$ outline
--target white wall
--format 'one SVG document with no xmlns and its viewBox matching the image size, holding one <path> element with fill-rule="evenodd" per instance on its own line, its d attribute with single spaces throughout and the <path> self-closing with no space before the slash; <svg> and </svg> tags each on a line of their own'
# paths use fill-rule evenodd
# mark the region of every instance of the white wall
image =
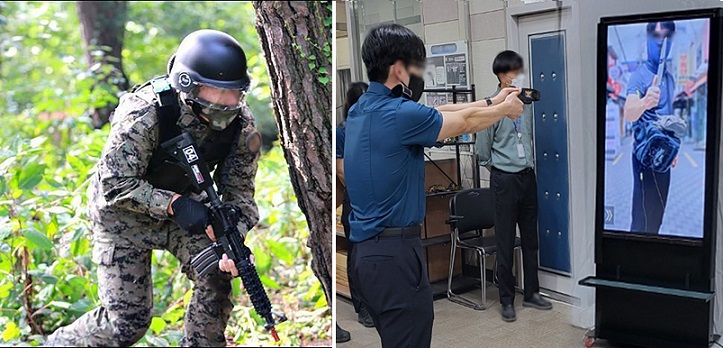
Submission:
<svg viewBox="0 0 723 348">
<path fill-rule="evenodd" d="M 349 37 L 344 37 L 342 38 L 337 38 L 335 42 L 336 48 L 336 59 L 337 69 L 340 70 L 346 69 L 350 69 L 350 64 Z"/>
</svg>

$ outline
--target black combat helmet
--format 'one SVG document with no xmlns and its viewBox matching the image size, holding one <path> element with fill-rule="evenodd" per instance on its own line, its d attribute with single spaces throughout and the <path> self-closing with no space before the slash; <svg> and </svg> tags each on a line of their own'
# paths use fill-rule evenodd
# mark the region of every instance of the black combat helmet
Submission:
<svg viewBox="0 0 723 348">
<path fill-rule="evenodd" d="M 169 61 L 168 67 L 169 81 L 172 87 L 180 91 L 186 103 L 190 104 L 196 114 L 203 113 L 209 117 L 211 127 L 217 129 L 223 129 L 236 117 L 244 101 L 245 94 L 249 87 L 250 79 L 247 70 L 246 56 L 239 43 L 232 36 L 220 31 L 204 29 L 192 32 L 183 39 L 176 52 Z M 201 86 L 207 86 L 222 89 L 241 91 L 238 105 L 232 106 L 216 104 L 202 99 L 198 95 Z"/>
</svg>

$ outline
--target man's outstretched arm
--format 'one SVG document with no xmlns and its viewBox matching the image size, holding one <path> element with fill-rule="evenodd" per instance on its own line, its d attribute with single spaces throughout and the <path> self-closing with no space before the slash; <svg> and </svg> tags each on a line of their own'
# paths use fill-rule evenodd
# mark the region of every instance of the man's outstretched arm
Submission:
<svg viewBox="0 0 723 348">
<path fill-rule="evenodd" d="M 490 98 L 493 104 L 488 106 L 486 100 L 481 100 L 473 102 L 441 105 L 435 108 L 441 112 L 458 111 L 472 107 L 487 107 L 501 104 L 506 98 L 509 94 L 518 90 L 515 88 L 504 88 L 495 96 Z"/>
<path fill-rule="evenodd" d="M 470 107 L 456 111 L 442 111 L 443 121 L 437 140 L 441 141 L 447 138 L 470 133 L 475 133 L 485 129 L 491 126 L 506 116 L 516 120 L 522 112 L 524 104 L 518 99 L 519 90 L 514 90 L 508 93 L 503 102 L 497 105 L 493 105 L 488 107 Z"/>
</svg>

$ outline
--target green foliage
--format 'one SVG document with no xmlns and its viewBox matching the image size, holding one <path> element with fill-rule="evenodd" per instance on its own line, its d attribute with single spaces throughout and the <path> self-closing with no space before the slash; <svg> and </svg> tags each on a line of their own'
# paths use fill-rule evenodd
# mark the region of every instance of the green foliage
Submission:
<svg viewBox="0 0 723 348">
<path fill-rule="evenodd" d="M 317 4 L 312 7 L 317 10 L 316 16 L 322 18 L 322 22 L 329 35 L 322 43 L 314 42 L 310 37 L 304 37 L 305 45 L 300 45 L 295 42 L 291 44 L 299 53 L 299 57 L 307 59 L 309 69 L 317 74 L 317 79 L 321 84 L 326 85 L 331 82 L 331 79 L 329 71 L 331 67 L 332 53 L 331 42 L 332 38 L 330 33 L 332 32 L 332 1 L 323 1 Z M 321 51 L 324 57 L 318 57 L 314 54 L 310 53 L 312 51 Z M 291 34 L 296 40 L 298 37 Z M 311 51 L 312 46 L 315 50 Z"/>
<path fill-rule="evenodd" d="M 76 12 L 75 2 L 15 2 L 1 1 L 0 6 L 0 88 L 4 97 L 0 99 L 0 115 L 24 113 L 32 116 L 41 112 L 62 111 L 74 117 L 87 118 L 91 108 L 117 102 L 119 92 L 109 85 L 93 88 L 94 83 L 110 73 L 108 65 L 89 67 L 82 42 L 80 25 Z M 122 55 L 124 70 L 132 86 L 165 73 L 168 60 L 184 36 L 197 29 L 214 29 L 227 32 L 240 42 L 248 58 L 248 70 L 252 77 L 252 86 L 247 101 L 256 118 L 258 128 L 266 141 L 277 139 L 277 130 L 270 104 L 270 90 L 267 71 L 255 26 L 255 12 L 250 2 L 139 2 L 129 2 Z"/>
<path fill-rule="evenodd" d="M 92 130 L 89 124 L 69 120 L 40 122 L 21 116 L 2 116 L 7 126 L 0 128 L 0 329 L 3 341 L 16 342 L 20 340 L 34 344 L 42 342 L 42 336 L 31 335 L 31 326 L 50 332 L 70 322 L 98 305 L 96 267 L 90 260 L 91 244 L 91 227 L 85 212 L 87 204 L 86 189 L 108 132 L 108 126 L 102 130 Z M 247 242 L 254 252 L 259 273 L 273 303 L 290 317 L 290 322 L 279 325 L 278 329 L 285 346 L 329 340 L 330 316 L 322 288 L 310 269 L 311 255 L 305 244 L 309 233 L 307 224 L 297 205 L 282 152 L 277 144 L 262 156 L 258 166 L 256 197 L 261 218 L 257 227 L 248 234 Z M 166 251 L 154 251 L 152 265 L 154 292 L 153 319 L 149 331 L 139 344 L 154 346 L 177 345 L 182 335 L 183 316 L 192 292 L 192 285 L 181 272 L 178 260 Z M 269 335 L 262 330 L 261 319 L 255 312 L 237 277 L 234 281 L 234 310 L 226 333 L 238 344 L 267 345 L 271 343 Z M 27 281 L 32 283 L 27 292 L 23 290 Z"/>
</svg>

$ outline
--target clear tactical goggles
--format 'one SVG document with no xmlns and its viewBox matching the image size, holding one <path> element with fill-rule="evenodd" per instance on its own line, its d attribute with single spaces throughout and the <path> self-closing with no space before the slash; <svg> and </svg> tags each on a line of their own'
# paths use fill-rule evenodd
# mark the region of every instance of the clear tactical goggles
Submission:
<svg viewBox="0 0 723 348">
<path fill-rule="evenodd" d="M 186 95 L 184 99 L 188 102 L 190 101 L 195 113 L 200 113 L 208 117 L 208 122 L 212 129 L 219 130 L 225 129 L 239 114 L 244 106 L 248 88 L 240 89 L 226 89 L 220 88 L 210 85 L 204 85 L 200 83 L 194 83 L 195 87 L 190 90 Z M 239 94 L 237 101 L 234 105 L 230 105 L 215 103 L 209 101 L 199 96 L 200 91 L 204 87 L 210 88 L 227 93 L 233 92 Z"/>
</svg>

